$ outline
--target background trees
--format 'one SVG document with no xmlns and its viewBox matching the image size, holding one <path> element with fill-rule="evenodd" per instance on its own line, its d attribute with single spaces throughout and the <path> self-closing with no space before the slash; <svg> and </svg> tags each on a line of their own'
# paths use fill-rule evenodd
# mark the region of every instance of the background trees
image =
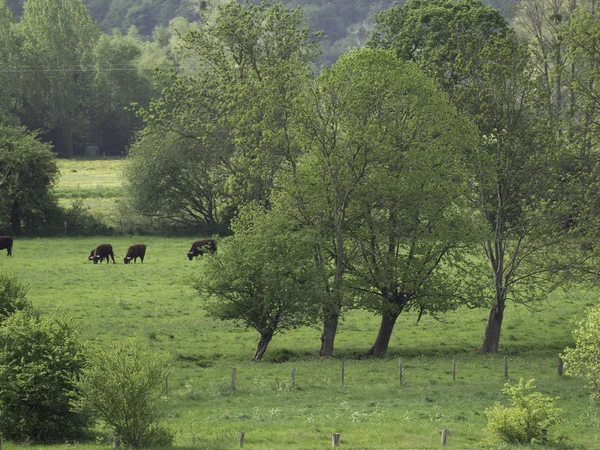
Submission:
<svg viewBox="0 0 600 450">
<path fill-rule="evenodd" d="M 65 157 L 73 156 L 73 143 L 82 144 L 88 131 L 90 106 L 88 102 L 92 96 L 92 76 L 90 71 L 93 61 L 93 49 L 99 33 L 87 9 L 80 0 L 30 0 L 25 3 L 22 19 L 19 23 L 19 31 L 24 40 L 22 45 L 23 63 L 28 70 L 21 72 L 23 86 L 21 122 L 31 129 L 41 129 L 46 140 L 51 140 L 59 155 Z"/>
</svg>

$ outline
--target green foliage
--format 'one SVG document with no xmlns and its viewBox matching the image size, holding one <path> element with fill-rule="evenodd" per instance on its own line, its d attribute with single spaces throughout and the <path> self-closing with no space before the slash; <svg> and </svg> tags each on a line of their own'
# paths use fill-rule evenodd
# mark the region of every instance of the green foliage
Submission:
<svg viewBox="0 0 600 450">
<path fill-rule="evenodd" d="M 484 411 L 488 420 L 487 428 L 490 433 L 504 441 L 513 444 L 530 444 L 536 442 L 542 442 L 543 435 L 542 430 L 548 430 L 561 421 L 561 410 L 554 406 L 555 399 L 536 392 L 526 393 L 535 389 L 534 378 L 524 383 L 522 377 L 517 385 L 506 383 L 502 393 L 510 396 L 508 408 L 498 403 Z"/>
<path fill-rule="evenodd" d="M 565 364 L 567 374 L 583 377 L 586 381 L 586 386 L 590 391 L 591 398 L 595 401 L 600 401 L 600 307 L 595 307 L 588 313 L 587 317 L 579 322 L 573 332 L 573 336 L 575 340 L 575 348 L 566 348 L 562 356 Z"/>
<path fill-rule="evenodd" d="M 85 362 L 84 348 L 78 337 L 78 329 L 72 321 L 63 317 L 46 317 L 38 319 L 24 311 L 17 311 L 2 322 L 0 326 L 0 396 L 0 432 L 5 438 L 14 440 L 43 442 L 81 438 L 85 433 L 90 423 L 88 415 L 71 411 L 70 402 L 75 390 L 74 379 L 79 376 Z"/>
<path fill-rule="evenodd" d="M 57 205 L 49 190 L 58 179 L 58 170 L 55 156 L 50 150 L 50 145 L 40 142 L 35 134 L 27 132 L 22 128 L 9 127 L 0 125 L 0 182 L 3 186 L 4 195 L 0 199 L 0 222 L 4 228 L 10 228 L 13 233 L 17 234 L 24 230 L 35 227 L 35 223 L 47 219 L 50 215 L 47 211 Z"/>
<path fill-rule="evenodd" d="M 22 43 L 21 49 L 24 65 L 38 69 L 19 72 L 22 85 L 22 105 L 20 113 L 21 122 L 31 129 L 41 129 L 46 140 L 52 140 L 55 150 L 62 156 L 72 156 L 74 144 L 83 144 L 89 131 L 91 113 L 93 108 L 88 99 L 94 98 L 92 84 L 93 72 L 89 70 L 93 62 L 93 49 L 100 33 L 81 0 L 28 0 L 24 6 L 24 10 L 18 29 Z"/>
<path fill-rule="evenodd" d="M 124 445 L 135 448 L 145 448 L 155 446 L 169 446 L 173 438 L 172 434 L 161 422 L 161 415 L 155 404 L 161 394 L 161 389 L 169 372 L 168 359 L 166 355 L 151 351 L 143 346 L 139 340 L 127 340 L 116 345 L 112 348 L 95 347 L 90 351 L 89 360 L 77 384 L 78 392 L 73 404 L 76 411 L 89 412 L 111 428 Z"/>
<path fill-rule="evenodd" d="M 219 241 L 218 254 L 205 258 L 203 274 L 194 281 L 194 286 L 203 297 L 204 304 L 210 315 L 219 319 L 238 322 L 259 332 L 261 338 L 252 361 L 261 360 L 272 337 L 279 333 L 315 322 L 320 310 L 320 298 L 322 291 L 322 277 L 316 270 L 313 258 L 313 239 L 309 233 L 291 229 L 285 216 L 279 210 L 265 214 L 257 209 L 237 221 L 234 227 L 235 236 Z"/>
<path fill-rule="evenodd" d="M 27 288 L 19 279 L 5 272 L 0 272 L 0 324 L 12 314 L 20 310 L 31 312 L 33 308 L 31 302 L 26 298 Z"/>
</svg>

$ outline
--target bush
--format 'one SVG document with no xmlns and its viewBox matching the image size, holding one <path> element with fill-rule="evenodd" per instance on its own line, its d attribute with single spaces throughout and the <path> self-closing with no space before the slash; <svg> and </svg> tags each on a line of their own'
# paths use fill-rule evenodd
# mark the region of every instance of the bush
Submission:
<svg viewBox="0 0 600 450">
<path fill-rule="evenodd" d="M 7 317 L 0 327 L 0 434 L 5 438 L 24 441 L 49 442 L 78 439 L 84 436 L 87 428 L 91 421 L 87 415 L 70 411 L 70 401 L 75 388 L 73 379 L 79 375 L 84 364 L 84 347 L 77 338 L 76 328 L 71 321 L 64 318 L 36 318 L 24 311 L 17 311 Z"/>
<path fill-rule="evenodd" d="M 33 311 L 32 305 L 26 298 L 27 287 L 18 280 L 18 279 L 6 273 L 0 272 L 0 324 L 10 315 L 19 310 L 31 312 Z"/>
<path fill-rule="evenodd" d="M 169 430 L 161 424 L 161 416 L 155 404 L 160 396 L 162 387 L 169 370 L 166 355 L 158 354 L 142 348 L 138 340 L 119 343 L 112 349 L 95 348 L 90 354 L 89 363 L 78 383 L 80 390 L 72 405 L 79 411 L 89 411 L 111 428 L 124 445 L 135 448 L 143 448 L 155 446 L 167 446 L 172 444 L 173 436 Z"/>
<path fill-rule="evenodd" d="M 506 407 L 497 403 L 492 407 L 486 409 L 485 413 L 488 419 L 487 429 L 493 435 L 508 443 L 515 444 L 529 444 L 536 440 L 540 442 L 543 438 L 542 429 L 548 429 L 561 421 L 560 414 L 561 410 L 554 407 L 555 399 L 545 396 L 538 392 L 526 393 L 528 391 L 535 389 L 534 380 L 529 380 L 525 385 L 522 378 L 517 385 L 506 384 L 502 392 L 510 396 L 510 407 Z"/>
<path fill-rule="evenodd" d="M 573 331 L 573 335 L 575 340 L 575 348 L 567 348 L 561 356 L 565 365 L 565 372 L 570 375 L 581 376 L 587 380 L 586 387 L 590 390 L 590 394 L 592 401 L 600 401 L 600 372 L 599 368 L 600 354 L 600 306 L 591 310 L 588 314 L 587 318 L 579 322 Z"/>
</svg>

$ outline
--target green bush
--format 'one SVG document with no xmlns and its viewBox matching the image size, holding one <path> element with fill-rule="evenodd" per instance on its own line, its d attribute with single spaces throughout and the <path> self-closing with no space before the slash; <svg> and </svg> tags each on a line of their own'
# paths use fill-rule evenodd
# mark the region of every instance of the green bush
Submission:
<svg viewBox="0 0 600 450">
<path fill-rule="evenodd" d="M 554 406 L 555 399 L 545 396 L 538 392 L 526 393 L 535 389 L 534 380 L 530 380 L 525 384 L 521 378 L 517 386 L 506 383 L 502 392 L 510 396 L 510 406 L 506 407 L 498 403 L 484 411 L 488 420 L 487 430 L 493 435 L 508 443 L 515 444 L 529 444 L 543 439 L 542 430 L 547 429 L 561 421 L 560 410 Z"/>
<path fill-rule="evenodd" d="M 579 322 L 573 332 L 575 343 L 575 348 L 567 348 L 561 356 L 565 365 L 565 372 L 569 375 L 581 376 L 587 380 L 586 386 L 590 391 L 590 396 L 593 401 L 600 401 L 600 372 L 599 368 L 600 356 L 600 307 L 596 307 L 590 311 L 586 319 Z"/>
<path fill-rule="evenodd" d="M 72 321 L 65 318 L 52 317 L 39 319 L 24 311 L 16 311 L 5 319 L 0 327 L 0 434 L 5 438 L 29 442 L 53 442 L 83 438 L 91 421 L 87 415 L 71 411 L 70 402 L 75 387 L 73 379 L 79 375 L 84 364 L 84 348 L 77 337 L 77 330 Z"/>
<path fill-rule="evenodd" d="M 161 415 L 155 405 L 161 394 L 161 389 L 169 372 L 167 356 L 155 353 L 141 347 L 140 341 L 134 340 L 117 344 L 113 349 L 94 348 L 90 353 L 89 363 L 78 383 L 80 391 L 73 403 L 75 410 L 90 412 L 111 428 L 124 445 L 135 448 L 145 448 L 155 446 L 167 446 L 172 444 L 173 435 L 161 422 Z"/>
<path fill-rule="evenodd" d="M 27 289 L 25 285 L 16 278 L 4 272 L 0 272 L 0 324 L 11 314 L 19 310 L 24 310 L 30 312 L 33 310 L 31 303 L 26 298 Z"/>
</svg>

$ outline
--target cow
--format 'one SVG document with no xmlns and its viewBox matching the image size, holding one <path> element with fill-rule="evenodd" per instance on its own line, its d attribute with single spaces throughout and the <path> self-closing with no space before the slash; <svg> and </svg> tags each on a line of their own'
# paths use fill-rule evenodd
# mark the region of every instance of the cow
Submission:
<svg viewBox="0 0 600 450">
<path fill-rule="evenodd" d="M 213 254 L 217 251 L 216 242 L 214 239 L 205 239 L 201 240 L 198 240 L 193 243 L 191 248 L 187 253 L 188 258 L 190 261 L 195 257 L 202 255 L 207 252 Z"/>
<path fill-rule="evenodd" d="M 135 244 L 130 246 L 128 250 L 126 255 L 123 260 L 125 264 L 129 264 L 132 258 L 136 264 L 138 256 L 143 264 L 143 262 L 146 250 L 146 246 L 143 244 Z"/>
<path fill-rule="evenodd" d="M 0 239 L 0 250 L 6 249 L 7 251 L 7 256 L 12 256 L 12 254 L 13 238 L 9 236 L 1 236 Z"/>
<path fill-rule="evenodd" d="M 105 257 L 109 265 L 109 256 L 112 260 L 114 264 L 115 262 L 114 255 L 112 247 L 110 244 L 101 244 L 91 251 L 90 256 L 89 254 L 88 260 L 93 260 L 96 265 L 98 261 L 102 262 Z"/>
</svg>

